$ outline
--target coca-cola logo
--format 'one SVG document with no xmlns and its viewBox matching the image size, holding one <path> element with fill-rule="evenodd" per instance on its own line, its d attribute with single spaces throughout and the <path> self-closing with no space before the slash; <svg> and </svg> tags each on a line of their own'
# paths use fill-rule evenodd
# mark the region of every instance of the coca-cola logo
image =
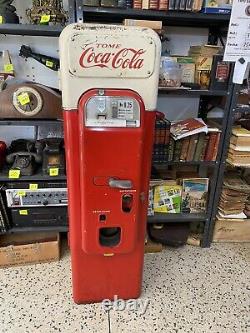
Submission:
<svg viewBox="0 0 250 333">
<path fill-rule="evenodd" d="M 144 66 L 144 58 L 142 57 L 146 50 L 140 49 L 129 48 L 123 47 L 119 44 L 107 45 L 109 44 L 96 44 L 94 45 L 87 45 L 84 49 L 80 57 L 79 62 L 80 66 L 84 68 L 90 68 L 97 67 L 101 68 L 118 69 L 127 69 L 138 70 Z M 110 47 L 104 47 L 108 45 Z"/>
</svg>

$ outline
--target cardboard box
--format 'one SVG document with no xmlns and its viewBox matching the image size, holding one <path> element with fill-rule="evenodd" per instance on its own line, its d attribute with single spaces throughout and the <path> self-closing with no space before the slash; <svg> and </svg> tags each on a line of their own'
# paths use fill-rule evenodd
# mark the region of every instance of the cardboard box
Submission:
<svg viewBox="0 0 250 333">
<path fill-rule="evenodd" d="M 242 219 L 232 220 L 224 219 L 226 220 L 217 220 L 215 226 L 213 238 L 213 242 L 250 242 L 250 220 L 246 219 Z"/>
<path fill-rule="evenodd" d="M 195 63 L 193 58 L 192 57 L 182 56 L 173 56 L 172 59 L 173 57 L 175 61 L 180 64 L 182 71 L 182 78 L 181 82 L 186 83 L 194 83 L 195 81 Z"/>
<path fill-rule="evenodd" d="M 125 19 L 123 22 L 124 25 L 127 26 L 135 26 L 146 27 L 150 28 L 154 30 L 161 30 L 162 28 L 162 21 L 157 21 L 143 20 Z"/>
<path fill-rule="evenodd" d="M 60 256 L 60 237 L 59 233 L 52 232 L 42 233 L 29 233 L 9 234 L 0 236 L 0 267 L 6 267 L 27 264 L 31 264 L 45 262 L 55 261 L 59 260 Z"/>
<path fill-rule="evenodd" d="M 144 253 L 153 253 L 162 252 L 163 248 L 162 244 L 158 243 L 156 243 L 152 241 L 148 238 L 145 243 Z"/>
<path fill-rule="evenodd" d="M 199 84 L 203 89 L 209 89 L 211 72 L 213 60 L 213 57 L 209 57 L 199 56 L 201 57 L 194 58 L 196 65 L 195 79 L 195 83 Z"/>
<path fill-rule="evenodd" d="M 223 0 L 204 0 L 204 4 L 202 10 L 203 13 L 214 14 L 229 14 L 231 13 L 232 5 L 227 3 L 229 1 Z"/>
</svg>

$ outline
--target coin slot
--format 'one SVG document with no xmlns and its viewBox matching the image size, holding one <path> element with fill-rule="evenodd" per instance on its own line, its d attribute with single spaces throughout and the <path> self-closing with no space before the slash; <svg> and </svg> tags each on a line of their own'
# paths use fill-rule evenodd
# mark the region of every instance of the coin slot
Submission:
<svg viewBox="0 0 250 333">
<path fill-rule="evenodd" d="M 99 231 L 99 241 L 101 246 L 109 247 L 113 247 L 119 244 L 120 243 L 121 235 L 121 228 L 119 227 L 110 227 L 106 228 L 101 228 Z"/>
<path fill-rule="evenodd" d="M 101 214 L 99 217 L 100 222 L 102 222 L 106 221 L 106 215 L 105 214 Z"/>
<path fill-rule="evenodd" d="M 122 197 L 122 208 L 123 212 L 128 213 L 132 210 L 133 202 L 133 195 L 131 194 L 124 194 Z"/>
</svg>

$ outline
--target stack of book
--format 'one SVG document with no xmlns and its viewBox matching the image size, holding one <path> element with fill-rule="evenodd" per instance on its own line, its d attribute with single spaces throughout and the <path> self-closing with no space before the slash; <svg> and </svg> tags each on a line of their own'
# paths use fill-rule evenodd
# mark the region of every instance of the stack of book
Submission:
<svg viewBox="0 0 250 333">
<path fill-rule="evenodd" d="M 170 137 L 170 129 L 171 123 L 166 119 L 157 119 L 155 125 L 155 134 L 154 141 L 153 154 L 152 159 L 153 163 L 163 163 L 167 161 L 168 159 L 168 149 Z"/>
<path fill-rule="evenodd" d="M 243 219 L 248 218 L 244 211 L 248 212 L 249 209 L 248 198 L 250 194 L 250 187 L 245 180 L 240 177 L 241 176 L 234 172 L 228 172 L 224 177 L 223 187 L 219 204 L 218 214 L 218 218 L 223 219 Z"/>
<path fill-rule="evenodd" d="M 183 121 L 177 122 L 172 125 L 170 130 L 172 137 L 169 142 L 168 161 L 216 161 L 220 140 L 221 132 L 218 128 L 214 127 L 207 127 L 203 120 L 198 118 L 192 118 Z"/>
<path fill-rule="evenodd" d="M 84 0 L 83 3 L 86 6 L 99 6 L 108 7 L 129 8 L 140 9 L 161 10 L 166 11 L 170 10 L 179 11 L 194 11 L 196 12 L 202 10 L 202 4 L 203 0 Z"/>
<path fill-rule="evenodd" d="M 250 131 L 244 128 L 240 127 L 235 127 L 232 131 L 232 135 L 230 141 L 230 145 L 227 158 L 227 162 L 235 166 L 240 166 L 249 167 L 250 165 Z"/>
</svg>

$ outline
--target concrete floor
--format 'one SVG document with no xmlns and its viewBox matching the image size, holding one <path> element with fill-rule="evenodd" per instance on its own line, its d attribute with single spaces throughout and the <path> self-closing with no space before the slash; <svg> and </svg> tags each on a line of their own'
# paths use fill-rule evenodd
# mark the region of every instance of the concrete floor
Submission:
<svg viewBox="0 0 250 333">
<path fill-rule="evenodd" d="M 147 254 L 145 258 L 145 267 L 142 300 L 150 300 L 147 312 L 143 315 L 135 311 L 120 311 L 112 310 L 106 313 L 100 304 L 76 306 L 71 299 L 70 261 L 69 253 L 66 252 L 60 262 L 4 269 L 0 269 L 0 333 L 52 333 L 56 332 L 71 333 L 109 333 L 140 333 L 145 332 L 184 333 L 188 332 L 201 333 L 250 333 L 250 243 L 246 244 L 218 244 L 209 249 L 204 249 L 188 246 L 178 249 L 165 249 L 161 254 Z"/>
</svg>

